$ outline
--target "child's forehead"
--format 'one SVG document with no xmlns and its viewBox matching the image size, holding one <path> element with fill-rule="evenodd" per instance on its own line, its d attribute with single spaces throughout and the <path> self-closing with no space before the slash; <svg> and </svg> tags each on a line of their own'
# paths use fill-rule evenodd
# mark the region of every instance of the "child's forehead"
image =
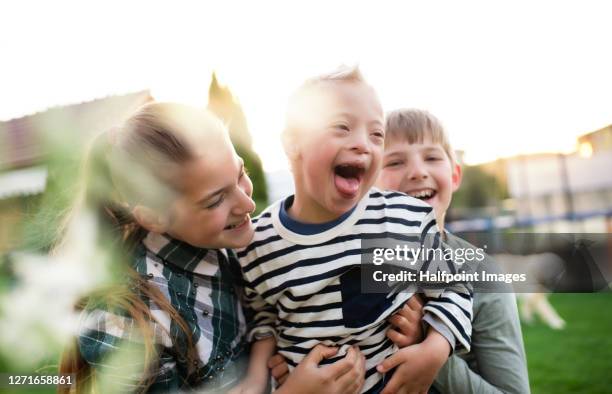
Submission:
<svg viewBox="0 0 612 394">
<path fill-rule="evenodd" d="M 203 130 L 201 129 L 196 131 L 192 137 L 191 143 L 195 152 L 199 155 L 207 157 L 217 161 L 229 160 L 236 153 L 228 133 L 224 130 Z"/>
<path fill-rule="evenodd" d="M 375 123 L 384 128 L 384 115 L 382 108 L 374 91 L 369 85 L 359 81 L 319 81 L 304 86 L 290 101 L 286 118 L 287 130 L 292 130 L 302 134 L 307 130 L 309 134 L 313 129 L 322 130 L 325 124 L 333 120 L 339 120 L 343 118 L 353 118 L 348 120 L 363 121 L 368 124 Z"/>
<path fill-rule="evenodd" d="M 382 113 L 382 107 L 375 91 L 371 86 L 364 82 L 360 81 L 320 81 L 307 85 L 304 89 L 301 94 L 305 99 L 314 103 L 324 104 L 329 109 L 333 109 L 359 100 L 363 101 L 367 101 L 368 105 L 374 107 Z"/>
<path fill-rule="evenodd" d="M 444 149 L 444 141 L 440 138 L 436 138 L 436 136 L 428 132 L 410 133 L 406 132 L 404 133 L 387 133 L 385 140 L 385 149 L 391 149 L 395 147 L 399 149 L 408 145 L 423 145 L 423 147 Z"/>
<path fill-rule="evenodd" d="M 384 152 L 385 156 L 417 154 L 425 153 L 435 151 L 443 152 L 452 162 L 456 162 L 452 151 L 443 138 L 438 138 L 434 135 L 426 134 L 408 136 L 407 134 L 391 135 L 387 134 L 385 138 L 385 148 Z"/>
</svg>

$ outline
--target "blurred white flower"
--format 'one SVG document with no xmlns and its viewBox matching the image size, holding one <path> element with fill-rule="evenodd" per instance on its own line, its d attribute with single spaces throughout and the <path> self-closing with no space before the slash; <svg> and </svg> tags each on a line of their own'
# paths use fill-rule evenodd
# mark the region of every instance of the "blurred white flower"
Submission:
<svg viewBox="0 0 612 394">
<path fill-rule="evenodd" d="M 14 261 L 14 270 L 17 278 L 15 286 L 0 300 L 0 348 L 6 357 L 18 365 L 25 367 L 34 365 L 55 352 L 66 343 L 67 339 L 75 334 L 78 322 L 78 315 L 74 309 L 77 300 L 96 287 L 110 280 L 109 257 L 112 251 L 101 248 L 98 242 L 97 221 L 91 212 L 82 212 L 76 216 L 68 232 L 64 248 L 53 256 L 26 254 L 16 254 Z"/>
</svg>

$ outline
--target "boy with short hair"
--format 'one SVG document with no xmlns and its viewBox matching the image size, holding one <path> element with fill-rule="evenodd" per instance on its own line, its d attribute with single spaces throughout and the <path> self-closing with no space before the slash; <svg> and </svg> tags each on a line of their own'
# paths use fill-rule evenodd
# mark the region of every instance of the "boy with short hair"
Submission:
<svg viewBox="0 0 612 394">
<path fill-rule="evenodd" d="M 471 293 L 465 285 L 459 284 L 441 291 L 424 306 L 424 320 L 429 326 L 427 338 L 420 344 L 399 350 L 385 336 L 390 324 L 385 320 L 414 294 L 407 292 L 396 294 L 360 294 L 361 241 L 375 237 L 400 237 L 406 234 L 427 234 L 429 229 L 436 229 L 432 208 L 418 200 L 398 193 L 386 193 L 372 188 L 380 170 L 384 148 L 384 117 L 378 98 L 356 68 L 344 68 L 334 73 L 307 81 L 290 100 L 282 143 L 291 163 L 295 186 L 295 195 L 274 204 L 255 219 L 256 229 L 252 244 L 239 252 L 245 284 L 245 296 L 255 315 L 251 338 L 257 339 L 253 349 L 261 349 L 260 343 L 268 341 L 268 356 L 274 349 L 274 342 L 268 338 L 275 337 L 279 351 L 293 368 L 317 344 L 340 347 L 338 354 L 331 362 L 344 355 L 352 344 L 358 346 L 366 356 L 366 378 L 363 392 L 380 392 L 387 380 L 408 384 L 419 391 L 425 391 L 454 348 L 469 350 L 471 327 Z M 384 374 L 396 368 L 395 373 Z"/>
<path fill-rule="evenodd" d="M 376 183 L 382 189 L 400 191 L 427 203 L 434 208 L 438 228 L 443 232 L 446 212 L 450 204 L 453 192 L 457 190 L 461 181 L 461 168 L 457 161 L 447 136 L 439 120 L 431 114 L 426 111 L 415 109 L 401 109 L 387 113 L 384 157 L 382 170 Z"/>
<path fill-rule="evenodd" d="M 457 162 L 447 136 L 439 120 L 427 111 L 415 109 L 401 109 L 387 113 L 386 124 L 385 151 L 383 161 L 383 168 L 376 183 L 382 189 L 400 191 L 425 201 L 434 208 L 439 228 L 448 238 L 448 243 L 452 246 L 462 248 L 474 248 L 466 242 L 444 232 L 445 215 L 451 201 L 453 192 L 457 190 L 461 181 L 461 167 Z M 529 393 L 529 385 L 522 336 L 515 298 L 509 287 L 502 293 L 475 293 L 474 298 L 474 317 L 471 351 L 462 357 L 452 356 L 440 371 L 434 383 L 434 388 L 443 393 L 468 392 L 473 393 Z M 482 264 L 491 266 L 491 261 L 484 260 Z"/>
</svg>

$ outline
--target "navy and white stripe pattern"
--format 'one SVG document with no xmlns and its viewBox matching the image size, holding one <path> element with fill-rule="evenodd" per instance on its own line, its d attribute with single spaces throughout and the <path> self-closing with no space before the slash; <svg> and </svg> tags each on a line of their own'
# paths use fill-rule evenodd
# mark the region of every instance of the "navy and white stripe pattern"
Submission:
<svg viewBox="0 0 612 394">
<path fill-rule="evenodd" d="M 155 320 L 150 322 L 154 333 L 153 341 L 159 350 L 159 367 L 154 373 L 153 384 L 148 390 L 171 392 L 196 386 L 225 391 L 239 380 L 246 370 L 246 325 L 239 296 L 236 292 L 235 279 L 240 279 L 239 269 L 232 251 L 198 248 L 159 234 L 149 233 L 135 253 L 133 264 L 135 270 L 161 291 L 187 324 L 199 356 L 195 375 L 186 376 L 187 367 L 177 348 L 186 343 L 183 332 L 171 317 L 151 300 L 144 298 Z M 79 349 L 84 359 L 93 367 L 103 372 L 115 383 L 130 391 L 138 391 L 137 383 L 144 367 L 141 359 L 136 359 L 140 364 L 132 368 L 137 376 L 125 376 L 125 370 L 109 364 L 113 354 L 123 347 L 130 346 L 140 350 L 143 342 L 134 322 L 127 312 L 119 310 L 94 309 L 83 311 L 79 335 Z M 229 264 L 233 262 L 236 266 L 233 272 Z"/>
<path fill-rule="evenodd" d="M 389 325 L 385 320 L 414 294 L 403 292 L 390 296 L 386 294 L 360 294 L 359 268 L 361 263 L 361 240 L 366 239 L 417 236 L 437 229 L 432 208 L 421 201 L 396 192 L 383 192 L 373 189 L 359 203 L 350 216 L 336 226 L 314 235 L 298 234 L 285 227 L 279 218 L 280 201 L 270 207 L 254 220 L 256 228 L 253 243 L 238 252 L 245 282 L 246 306 L 254 311 L 254 321 L 249 333 L 250 340 L 275 334 L 279 351 L 293 368 L 316 344 L 341 347 L 338 356 L 323 363 L 333 362 L 344 356 L 350 345 L 358 345 L 366 356 L 366 382 L 364 392 L 379 390 L 383 376 L 376 371 L 375 367 L 398 348 L 384 336 Z M 471 294 L 465 285 L 460 284 L 431 294 L 425 307 L 427 321 L 434 326 L 441 324 L 456 337 L 450 340 L 458 346 L 469 350 L 471 329 Z"/>
</svg>

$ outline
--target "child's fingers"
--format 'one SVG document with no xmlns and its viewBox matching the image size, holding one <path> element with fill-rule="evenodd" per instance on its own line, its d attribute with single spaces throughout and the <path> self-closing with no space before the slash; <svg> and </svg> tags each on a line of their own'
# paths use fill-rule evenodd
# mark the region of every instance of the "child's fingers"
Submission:
<svg viewBox="0 0 612 394">
<path fill-rule="evenodd" d="M 357 382 L 358 384 L 355 390 L 355 394 L 357 394 L 361 392 L 363 387 L 365 383 L 366 360 L 366 359 L 364 354 L 360 352 L 360 364 L 358 368 L 360 372 Z"/>
<path fill-rule="evenodd" d="M 404 306 L 406 306 L 412 310 L 417 312 L 422 313 L 423 305 L 423 303 L 418 295 L 414 295 L 406 302 Z"/>
<path fill-rule="evenodd" d="M 285 382 L 289 376 L 289 373 L 287 373 L 278 378 L 277 381 L 279 386 L 285 383 Z"/>
<path fill-rule="evenodd" d="M 336 348 L 328 347 L 320 344 L 314 347 L 304 359 L 303 362 L 312 363 L 317 365 L 325 358 L 331 357 L 337 353 L 338 349 Z"/>
<path fill-rule="evenodd" d="M 351 394 L 356 394 L 360 392 L 365 378 L 365 356 L 360 352 L 358 352 L 358 356 L 357 363 L 354 368 L 349 371 L 340 377 L 336 380 L 337 388 L 339 392 Z"/>
<path fill-rule="evenodd" d="M 402 315 L 396 314 L 389 319 L 389 322 L 399 331 L 405 335 L 413 335 L 416 329 L 415 325 L 419 324 L 420 318 L 417 320 L 413 319 L 413 320 L 408 319 Z"/>
<path fill-rule="evenodd" d="M 377 371 L 381 373 L 385 373 L 399 365 L 403 362 L 403 358 L 402 357 L 401 352 L 396 352 L 387 358 L 380 364 L 377 367 Z M 393 375 L 396 376 L 396 374 Z"/>
<path fill-rule="evenodd" d="M 409 321 L 411 322 L 415 322 L 415 323 L 420 321 L 422 317 L 422 310 L 415 310 L 411 309 L 408 305 L 405 304 L 402 308 L 400 308 L 394 316 L 399 316 L 403 317 Z"/>
<path fill-rule="evenodd" d="M 267 365 L 269 369 L 273 369 L 275 367 L 280 364 L 286 363 L 286 362 L 283 356 L 277 353 L 273 356 L 269 358 Z"/>
<path fill-rule="evenodd" d="M 386 334 L 387 337 L 399 347 L 404 347 L 412 344 L 408 337 L 397 331 L 393 329 L 389 329 Z"/>
<path fill-rule="evenodd" d="M 286 378 L 289 371 L 287 363 L 281 363 L 272 368 L 270 372 L 273 377 L 280 383 L 283 383 Z"/>
<path fill-rule="evenodd" d="M 340 382 L 336 382 L 335 392 L 346 394 L 359 394 L 361 391 L 361 386 L 358 380 L 354 379 L 350 380 L 351 379 L 346 379 L 345 381 L 340 384 Z"/>
<path fill-rule="evenodd" d="M 353 369 L 358 365 L 359 359 L 361 352 L 352 347 L 347 351 L 347 352 L 344 358 L 330 365 L 325 367 L 330 374 L 333 379 L 337 379 Z"/>
</svg>

